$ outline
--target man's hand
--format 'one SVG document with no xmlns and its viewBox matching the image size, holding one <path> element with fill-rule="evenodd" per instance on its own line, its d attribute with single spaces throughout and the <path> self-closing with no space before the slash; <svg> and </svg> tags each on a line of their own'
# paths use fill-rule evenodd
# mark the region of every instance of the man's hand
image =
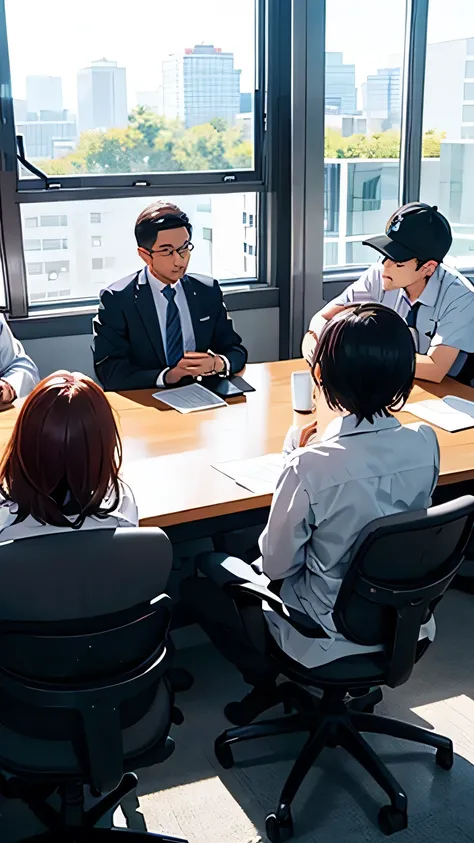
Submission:
<svg viewBox="0 0 474 843">
<path fill-rule="evenodd" d="M 7 405 L 12 403 L 16 398 L 16 393 L 13 387 L 7 381 L 0 379 L 0 405 Z"/>
<path fill-rule="evenodd" d="M 169 370 L 165 376 L 166 385 L 178 383 L 183 378 L 188 376 L 196 377 L 210 374 L 214 370 L 218 373 L 224 372 L 225 362 L 218 356 L 214 356 L 210 354 L 202 352 L 186 352 L 183 357 L 174 368 Z"/>
</svg>

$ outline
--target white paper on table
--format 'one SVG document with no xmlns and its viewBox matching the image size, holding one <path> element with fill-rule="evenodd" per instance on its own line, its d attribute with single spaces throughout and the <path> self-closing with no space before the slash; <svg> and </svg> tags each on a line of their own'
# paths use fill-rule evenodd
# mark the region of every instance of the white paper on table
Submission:
<svg viewBox="0 0 474 843">
<path fill-rule="evenodd" d="M 447 396 L 448 400 L 444 399 L 433 399 L 407 404 L 405 410 L 436 426 L 449 432 L 454 432 L 474 427 L 474 404 L 470 413 L 458 409 L 464 404 L 471 404 L 471 402 L 465 402 L 452 396 Z"/>
<path fill-rule="evenodd" d="M 181 413 L 188 413 L 203 410 L 213 409 L 227 406 L 226 402 L 221 398 L 206 388 L 198 384 L 191 384 L 179 388 L 162 390 L 153 394 L 154 398 L 176 410 Z"/>
<path fill-rule="evenodd" d="M 284 467 L 284 458 L 282 454 L 268 454 L 261 457 L 253 458 L 237 461 L 231 461 L 214 464 L 212 467 L 231 478 L 239 485 L 256 494 L 268 494 L 274 492 L 280 475 Z"/>
</svg>

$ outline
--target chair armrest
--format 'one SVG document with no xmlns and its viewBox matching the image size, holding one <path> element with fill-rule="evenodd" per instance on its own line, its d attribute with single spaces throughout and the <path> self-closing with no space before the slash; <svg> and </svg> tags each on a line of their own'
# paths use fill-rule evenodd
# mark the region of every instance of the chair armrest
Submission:
<svg viewBox="0 0 474 843">
<path fill-rule="evenodd" d="M 279 596 L 275 594 L 266 587 L 260 584 L 251 582 L 234 582 L 227 583 L 224 590 L 231 596 L 237 591 L 241 594 L 256 598 L 262 602 L 267 602 L 272 609 L 302 635 L 308 638 L 330 638 L 319 624 L 311 619 L 307 614 L 286 605 Z"/>
</svg>

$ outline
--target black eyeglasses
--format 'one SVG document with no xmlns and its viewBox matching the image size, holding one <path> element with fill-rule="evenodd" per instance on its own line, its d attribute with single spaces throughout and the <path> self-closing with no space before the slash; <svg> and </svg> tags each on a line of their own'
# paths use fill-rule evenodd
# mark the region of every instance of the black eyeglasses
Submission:
<svg viewBox="0 0 474 843">
<path fill-rule="evenodd" d="M 194 244 L 190 242 L 176 249 L 171 247 L 167 247 L 162 249 L 156 250 L 148 250 L 150 255 L 152 255 L 156 253 L 164 257 L 168 257 L 172 256 L 175 251 L 180 257 L 184 257 L 188 252 L 192 252 L 194 248 Z"/>
</svg>

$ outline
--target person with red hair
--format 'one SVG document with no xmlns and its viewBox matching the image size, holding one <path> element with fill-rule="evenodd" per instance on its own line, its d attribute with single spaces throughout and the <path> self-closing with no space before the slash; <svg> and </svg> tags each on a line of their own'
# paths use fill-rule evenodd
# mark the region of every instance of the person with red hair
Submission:
<svg viewBox="0 0 474 843">
<path fill-rule="evenodd" d="M 0 462 L 0 494 L 4 501 L 0 508 L 0 541 L 44 535 L 63 529 L 95 529 L 103 527 L 132 527 L 138 525 L 138 512 L 132 493 L 120 479 L 122 444 L 112 410 L 101 388 L 88 377 L 80 373 L 57 371 L 40 382 L 26 399 L 20 410 L 12 435 Z"/>
</svg>

